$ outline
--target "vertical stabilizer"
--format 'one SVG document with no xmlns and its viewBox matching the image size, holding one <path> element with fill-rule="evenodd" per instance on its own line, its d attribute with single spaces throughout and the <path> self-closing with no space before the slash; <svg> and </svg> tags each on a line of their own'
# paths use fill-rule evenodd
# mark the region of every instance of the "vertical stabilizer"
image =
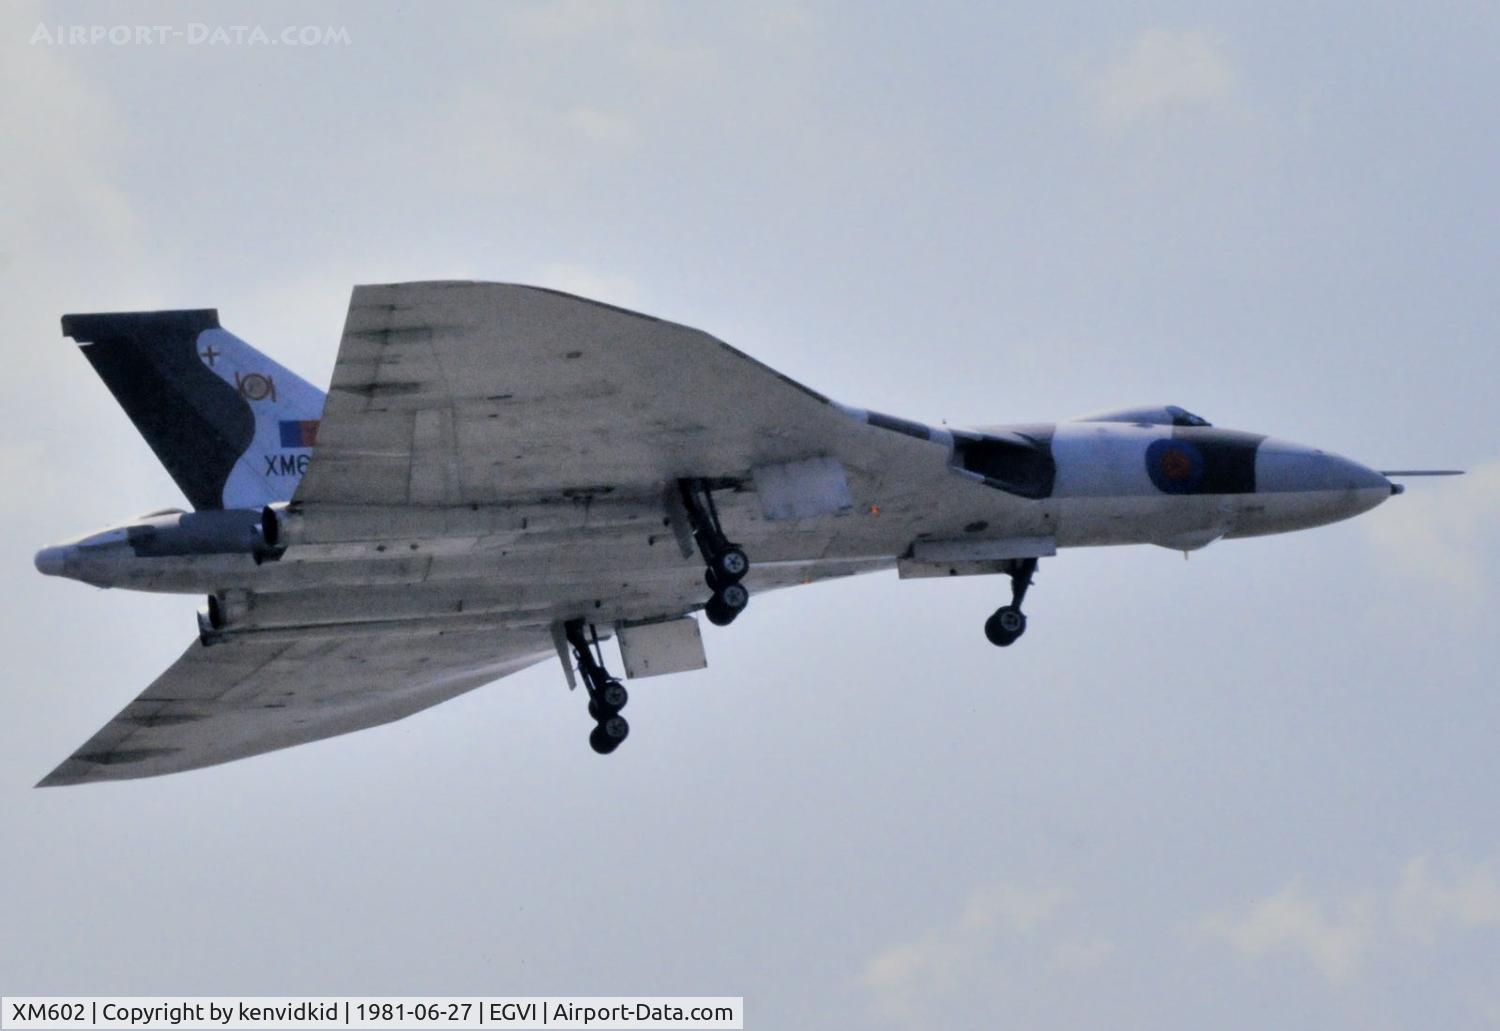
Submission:
<svg viewBox="0 0 1500 1031">
<path fill-rule="evenodd" d="M 75 341 L 195 509 L 256 508 L 275 501 L 289 500 L 310 459 L 324 402 L 324 393 L 220 327 L 216 309 L 64 315 L 63 333 Z"/>
</svg>

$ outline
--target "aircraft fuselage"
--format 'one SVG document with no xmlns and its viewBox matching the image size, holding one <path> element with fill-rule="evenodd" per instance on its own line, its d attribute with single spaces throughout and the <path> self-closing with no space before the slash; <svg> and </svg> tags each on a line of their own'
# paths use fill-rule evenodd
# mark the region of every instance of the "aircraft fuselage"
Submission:
<svg viewBox="0 0 1500 1031">
<path fill-rule="evenodd" d="M 937 429 L 849 408 L 850 416 L 930 441 L 931 470 L 975 481 L 960 507 L 947 490 L 927 532 L 881 521 L 882 477 L 850 475 L 852 506 L 825 518 L 860 521 L 859 533 L 839 533 L 837 549 L 814 525 L 767 520 L 756 501 L 753 479 L 722 493 L 718 506 L 730 534 L 755 556 L 754 585 L 762 589 L 893 567 L 920 542 L 1044 541 L 1051 548 L 1150 543 L 1187 552 L 1219 539 L 1280 533 L 1332 523 L 1368 511 L 1400 489 L 1379 473 L 1338 455 L 1272 438 L 1207 426 L 1097 420 L 992 428 L 976 431 Z M 290 544 L 265 540 L 262 511 L 161 512 L 42 550 L 35 559 L 39 570 L 100 586 L 173 593 L 277 592 L 344 584 L 353 592 L 434 593 L 439 611 L 483 611 L 459 601 L 493 594 L 496 606 L 510 607 L 527 585 L 618 565 L 638 578 L 699 580 L 701 567 L 674 546 L 660 495 L 592 497 L 585 494 L 506 505 L 405 508 L 398 512 L 349 506 L 317 512 L 317 530 Z M 421 600 L 415 607 L 429 614 L 435 603 Z"/>
</svg>

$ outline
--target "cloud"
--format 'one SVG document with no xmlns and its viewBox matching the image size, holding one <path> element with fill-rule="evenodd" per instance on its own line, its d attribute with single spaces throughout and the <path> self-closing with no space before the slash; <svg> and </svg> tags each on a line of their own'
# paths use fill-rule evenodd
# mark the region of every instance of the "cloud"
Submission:
<svg viewBox="0 0 1500 1031">
<path fill-rule="evenodd" d="M 1098 935 L 1078 935 L 1070 923 L 1059 920 L 1070 898 L 1069 892 L 1053 887 L 996 883 L 972 892 L 953 921 L 931 929 L 914 940 L 887 948 L 869 960 L 860 980 L 881 1016 L 914 1026 L 930 1026 L 933 1012 L 945 1002 L 962 1002 L 980 982 L 991 996 L 1000 988 L 1000 971 L 1025 971 L 1028 977 L 1086 972 L 1097 968 L 1114 952 L 1114 943 Z"/>
<path fill-rule="evenodd" d="M 590 180 L 589 175 L 614 167 L 634 150 L 645 135 L 641 119 L 650 119 L 650 102 L 641 95 L 659 95 L 661 88 L 646 75 L 630 75 L 633 86 L 626 99 L 592 97 L 586 85 L 559 82 L 528 91 L 525 77 L 503 70 L 457 87 L 447 98 L 440 114 L 420 117 L 410 128 L 422 144 L 413 151 L 423 156 L 415 169 L 437 186 L 461 186 L 492 203 L 497 195 L 574 197 Z"/>
<path fill-rule="evenodd" d="M 1358 899 L 1330 906 L 1308 896 L 1297 879 L 1278 892 L 1254 903 L 1237 913 L 1213 913 L 1201 919 L 1196 928 L 1207 936 L 1222 940 L 1246 957 L 1257 960 L 1268 954 L 1287 953 L 1299 955 L 1313 964 L 1332 983 L 1343 983 L 1353 977 L 1371 941 L 1371 911 L 1367 899 Z"/>
<path fill-rule="evenodd" d="M 629 308 L 638 302 L 639 291 L 636 281 L 627 275 L 615 275 L 596 271 L 578 263 L 556 263 L 547 265 L 540 269 L 535 282 L 538 285 Z"/>
<path fill-rule="evenodd" d="M 86 76 L 79 50 L 26 42 L 34 26 L 44 20 L 41 7 L 11 8 L 10 26 L 24 25 L 26 29 L 0 42 L 0 137 L 6 141 L 6 159 L 0 163 L 0 192 L 8 201 L 0 207 L 0 278 L 8 301 L 0 327 L 6 347 L 7 376 L 0 380 L 0 402 L 11 417 L 0 430 L 0 439 L 8 449 L 30 440 L 53 445 L 56 438 L 41 438 L 36 428 L 66 422 L 70 408 L 89 404 L 83 391 L 75 390 L 76 358 L 66 355 L 57 316 L 84 303 L 122 307 L 134 303 L 146 308 L 158 295 L 151 285 L 154 257 L 145 245 L 145 228 L 118 178 L 129 161 L 129 135 L 109 96 Z M 19 460 L 34 462 L 29 452 Z"/>
<path fill-rule="evenodd" d="M 636 139 L 636 127 L 631 120 L 617 113 L 613 113 L 589 106 L 579 106 L 570 110 L 565 117 L 568 124 L 578 133 L 592 142 L 606 144 L 630 144 Z"/>
<path fill-rule="evenodd" d="M 1247 959 L 1256 960 L 1277 953 L 1297 955 L 1313 964 L 1332 984 L 1344 984 L 1357 977 L 1367 957 L 1399 948 L 1405 942 L 1431 948 L 1443 935 L 1472 929 L 1500 927 L 1500 877 L 1494 864 L 1448 863 L 1438 872 L 1431 857 L 1421 856 L 1408 861 L 1395 885 L 1387 890 L 1362 892 L 1335 899 L 1317 899 L 1306 892 L 1300 877 L 1272 895 L 1233 912 L 1214 912 L 1197 920 L 1194 931 L 1228 944 Z"/>
<path fill-rule="evenodd" d="M 57 493 L 61 478 L 45 447 L 38 441 L 18 440 L 7 441 L 4 447 L 0 447 L 0 481 L 14 485 L 24 485 L 24 489 L 12 489 L 0 496 L 0 512 L 10 520 L 23 515 L 46 503 Z"/>
<path fill-rule="evenodd" d="M 911 1020 L 924 1011 L 926 998 L 954 995 L 986 966 L 1000 936 L 1031 936 L 1049 919 L 1068 896 L 1054 888 L 1031 888 L 1001 883 L 982 888 L 970 895 L 956 921 L 930 930 L 915 941 L 891 947 L 874 957 L 867 966 L 861 981 L 875 998 L 876 1008 L 889 1017 Z"/>
<path fill-rule="evenodd" d="M 1111 957 L 1116 951 L 1116 944 L 1108 938 L 1096 936 L 1060 942 L 1052 951 L 1052 963 L 1055 969 L 1062 971 L 1081 972 L 1096 969 Z"/>
<path fill-rule="evenodd" d="M 1001 883 L 982 889 L 971 895 L 963 910 L 960 925 L 982 931 L 991 931 L 998 928 L 1017 934 L 1030 934 L 1045 922 L 1067 898 L 1067 893 L 1053 888 L 1029 888 Z"/>
<path fill-rule="evenodd" d="M 601 31 L 617 31 L 623 20 L 642 13 L 615 5 L 592 3 L 585 0 L 560 0 L 551 3 L 510 5 L 505 12 L 509 27 L 535 41 L 545 42 L 591 34 Z"/>
<path fill-rule="evenodd" d="M 952 918 L 907 941 L 884 948 L 867 961 L 858 979 L 876 1015 L 900 1026 L 917 1027 L 971 1023 L 977 998 L 1012 1013 L 1053 1011 L 1076 1000 L 1085 989 L 1096 994 L 1146 957 L 1154 967 L 1163 964 L 1162 938 L 1185 928 L 1196 959 L 1209 962 L 1226 974 L 1221 944 L 1251 967 L 1279 958 L 1285 965 L 1273 974 L 1295 973 L 1299 964 L 1348 999 L 1362 998 L 1369 984 L 1352 989 L 1368 971 L 1408 968 L 1418 959 L 1415 950 L 1476 930 L 1500 927 L 1500 863 L 1439 862 L 1418 856 L 1381 884 L 1358 886 L 1321 896 L 1300 876 L 1265 896 L 1197 916 L 1184 925 L 1167 917 L 1117 927 L 1097 926 L 1098 915 L 1082 905 L 1072 892 L 1053 886 L 999 882 L 974 890 Z"/>
<path fill-rule="evenodd" d="M 1451 870 L 1451 876 L 1446 879 L 1433 873 L 1430 857 L 1413 858 L 1405 867 L 1392 901 L 1392 917 L 1398 929 L 1417 942 L 1429 946 L 1433 945 L 1442 931 L 1454 928 L 1500 927 L 1500 879 L 1492 866 L 1474 865 Z"/>
<path fill-rule="evenodd" d="M 20 46 L 12 40 L 0 65 L 0 133 L 7 142 L 7 160 L 0 164 L 0 188 L 9 199 L 26 198 L 26 203 L 7 203 L 0 215 L 7 252 L 31 241 L 43 242 L 62 236 L 76 245 L 75 233 L 89 233 L 90 244 L 109 243 L 123 247 L 134 241 L 139 227 L 131 206 L 110 175 L 111 159 L 123 140 L 123 132 L 106 96 L 83 81 L 63 48 L 40 44 Z M 36 23 L 43 21 L 38 8 Z"/>
<path fill-rule="evenodd" d="M 1115 130 L 1183 111 L 1206 111 L 1221 107 L 1233 96 L 1238 79 L 1232 62 L 1217 37 L 1203 31 L 1154 28 L 1139 33 L 1109 64 L 1088 80 L 1088 92 L 1098 123 Z"/>
<path fill-rule="evenodd" d="M 1464 608 L 1475 609 L 1491 594 L 1500 560 L 1500 458 L 1474 467 L 1465 476 L 1442 481 L 1420 480 L 1409 482 L 1407 492 L 1385 504 L 1374 516 L 1363 523 L 1368 538 L 1403 579 L 1424 583 L 1441 592 L 1457 592 Z"/>
</svg>

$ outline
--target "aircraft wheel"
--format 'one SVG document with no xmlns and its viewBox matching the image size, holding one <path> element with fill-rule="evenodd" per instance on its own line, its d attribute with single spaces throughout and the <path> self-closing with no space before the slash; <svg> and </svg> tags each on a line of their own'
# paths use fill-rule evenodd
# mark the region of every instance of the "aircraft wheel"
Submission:
<svg viewBox="0 0 1500 1031">
<path fill-rule="evenodd" d="M 725 608 L 736 613 L 742 610 L 747 606 L 749 598 L 749 592 L 743 585 L 736 583 L 731 583 L 721 587 L 715 592 L 715 596 Z"/>
<path fill-rule="evenodd" d="M 611 754 L 629 734 L 629 723 L 622 717 L 615 715 L 600 722 L 590 734 L 590 745 L 597 754 Z"/>
<path fill-rule="evenodd" d="M 726 609 L 716 595 L 705 604 L 704 613 L 712 624 L 722 627 L 730 625 L 739 613 Z"/>
<path fill-rule="evenodd" d="M 744 578 L 749 569 L 749 561 L 744 551 L 736 545 L 730 545 L 723 551 L 714 556 L 709 566 L 718 582 L 725 585 L 737 583 Z"/>
<path fill-rule="evenodd" d="M 1026 626 L 1026 618 L 1019 608 L 1012 605 L 1008 605 L 997 609 L 985 623 L 984 629 L 987 639 L 994 645 L 1003 647 L 1012 644 L 1024 633 Z"/>
<path fill-rule="evenodd" d="M 733 622 L 748 604 L 749 596 L 748 590 L 740 584 L 728 584 L 717 589 L 705 606 L 705 614 L 714 625 L 726 626 Z"/>
<path fill-rule="evenodd" d="M 624 685 L 618 680 L 608 680 L 600 691 L 600 699 L 604 706 L 617 712 L 625 707 L 628 701 L 628 692 Z"/>
<path fill-rule="evenodd" d="M 601 723 L 590 733 L 589 744 L 593 751 L 601 755 L 611 754 L 618 746 L 619 742 L 609 738 L 605 732 Z"/>
</svg>

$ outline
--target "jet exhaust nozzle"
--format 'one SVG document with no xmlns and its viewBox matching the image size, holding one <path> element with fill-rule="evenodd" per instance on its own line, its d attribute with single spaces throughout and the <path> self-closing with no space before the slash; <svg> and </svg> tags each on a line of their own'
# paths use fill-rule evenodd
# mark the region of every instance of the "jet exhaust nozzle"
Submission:
<svg viewBox="0 0 1500 1031">
<path fill-rule="evenodd" d="M 230 629 L 243 621 L 248 610 L 248 605 L 239 591 L 207 595 L 205 605 L 198 610 L 196 615 L 200 641 L 205 647 L 226 641 Z"/>
<path fill-rule="evenodd" d="M 278 558 L 291 545 L 303 543 L 305 536 L 305 520 L 302 514 L 287 502 L 276 502 L 263 508 L 260 515 L 261 533 L 267 548 L 275 551 Z"/>
</svg>

